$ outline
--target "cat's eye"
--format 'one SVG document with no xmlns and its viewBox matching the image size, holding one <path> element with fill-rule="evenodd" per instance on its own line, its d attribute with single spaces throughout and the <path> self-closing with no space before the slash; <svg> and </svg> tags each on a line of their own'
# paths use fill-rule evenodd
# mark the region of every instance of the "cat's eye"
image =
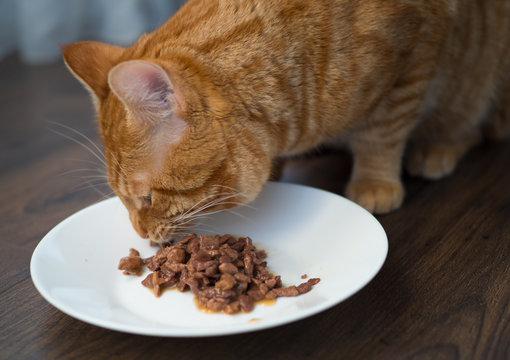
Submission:
<svg viewBox="0 0 510 360">
<path fill-rule="evenodd" d="M 152 194 L 150 193 L 142 197 L 143 203 L 143 204 L 147 206 L 147 205 L 151 205 L 152 203 Z"/>
</svg>

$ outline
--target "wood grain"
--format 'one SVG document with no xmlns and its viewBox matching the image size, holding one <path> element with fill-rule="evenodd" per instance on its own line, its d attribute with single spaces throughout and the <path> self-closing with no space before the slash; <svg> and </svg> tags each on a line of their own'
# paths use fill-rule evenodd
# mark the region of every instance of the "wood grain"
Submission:
<svg viewBox="0 0 510 360">
<path fill-rule="evenodd" d="M 323 313 L 295 323 L 259 332 L 217 338 L 177 339 L 129 335 L 96 327 L 67 316 L 46 302 L 35 289 L 30 278 L 29 265 L 31 255 L 39 240 L 57 223 L 74 212 L 101 199 L 109 190 L 106 186 L 82 187 L 83 179 L 68 171 L 90 167 L 95 157 L 81 146 L 51 131 L 72 135 L 56 123 L 72 127 L 99 143 L 91 105 L 87 94 L 61 64 L 33 67 L 24 66 L 13 56 L 0 62 L 0 173 L 0 243 L 0 359 L 62 359 L 71 358 L 104 359 L 155 358 L 202 359 L 509 359 L 510 352 L 510 142 L 484 144 L 470 152 L 453 175 L 440 181 L 432 182 L 406 177 L 407 198 L 401 210 L 378 218 L 387 232 L 389 240 L 389 256 L 381 271 L 369 285 L 344 302 Z M 351 164 L 349 155 L 340 151 L 328 151 L 294 160 L 286 164 L 282 180 L 310 185 L 341 194 L 347 180 Z"/>
</svg>

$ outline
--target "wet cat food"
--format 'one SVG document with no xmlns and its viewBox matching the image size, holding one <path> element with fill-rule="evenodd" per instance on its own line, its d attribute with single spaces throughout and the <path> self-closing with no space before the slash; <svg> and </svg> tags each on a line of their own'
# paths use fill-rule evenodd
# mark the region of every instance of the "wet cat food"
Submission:
<svg viewBox="0 0 510 360">
<path fill-rule="evenodd" d="M 136 275 L 140 275 L 142 271 L 145 264 L 143 260 L 139 255 L 140 255 L 138 251 L 132 248 L 131 248 L 129 252 L 129 256 L 121 258 L 118 268 L 123 271 L 123 274 L 127 275 L 131 274 Z"/>
<path fill-rule="evenodd" d="M 310 291 L 321 279 L 313 278 L 297 286 L 282 287 L 281 276 L 268 272 L 265 251 L 256 249 L 249 237 L 236 238 L 230 235 L 200 235 L 191 234 L 184 237 L 180 242 L 162 248 L 153 256 L 143 260 L 135 249 L 130 249 L 130 254 L 120 260 L 119 268 L 125 274 L 140 274 L 144 265 L 152 271 L 142 282 L 143 285 L 153 290 L 155 295 L 159 296 L 164 288 L 176 287 L 180 291 L 190 290 L 196 297 L 196 302 L 199 308 L 215 312 L 223 311 L 228 314 L 233 314 L 239 312 L 249 312 L 253 309 L 255 302 L 285 296 L 296 296 Z"/>
</svg>

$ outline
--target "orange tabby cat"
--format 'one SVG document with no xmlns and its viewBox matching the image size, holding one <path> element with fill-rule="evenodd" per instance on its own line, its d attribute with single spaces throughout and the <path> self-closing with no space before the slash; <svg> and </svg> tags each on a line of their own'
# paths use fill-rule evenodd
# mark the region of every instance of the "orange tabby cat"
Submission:
<svg viewBox="0 0 510 360">
<path fill-rule="evenodd" d="M 348 196 L 372 212 L 384 213 L 401 206 L 404 193 L 400 178 L 403 153 L 407 146 L 407 168 L 413 174 L 435 179 L 449 174 L 466 151 L 481 139 L 482 128 L 493 137 L 505 137 L 510 129 L 510 0 L 388 0 L 190 0 L 165 24 L 150 34 L 145 34 L 131 47 L 123 48 L 96 42 L 79 42 L 63 47 L 63 54 L 67 65 L 92 93 L 105 146 L 110 184 L 129 210 L 132 223 L 140 235 L 155 240 L 167 239 L 183 228 L 196 212 L 252 201 L 270 176 L 272 160 L 276 157 L 302 153 L 322 143 L 341 141 L 348 144 L 354 155 L 353 173 L 346 191 Z"/>
</svg>

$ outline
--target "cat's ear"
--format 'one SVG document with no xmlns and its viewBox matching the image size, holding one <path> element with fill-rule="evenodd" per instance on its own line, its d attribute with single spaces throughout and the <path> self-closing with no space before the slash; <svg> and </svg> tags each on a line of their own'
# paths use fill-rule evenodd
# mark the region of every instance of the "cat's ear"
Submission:
<svg viewBox="0 0 510 360">
<path fill-rule="evenodd" d="M 182 111 L 184 104 L 181 92 L 174 85 L 167 73 L 162 67 L 149 61 L 139 60 L 132 60 L 118 64 L 109 72 L 108 81 L 111 89 L 125 105 L 129 110 L 133 112 L 141 119 L 163 119 L 178 111 Z"/>
<path fill-rule="evenodd" d="M 124 50 L 123 48 L 105 43 L 90 41 L 86 41 L 68 44 L 60 47 L 66 64 L 70 70 L 85 86 L 92 94 L 96 108 L 100 101 L 106 97 L 109 91 L 107 77 L 108 79 L 108 73 L 117 62 Z"/>
</svg>

